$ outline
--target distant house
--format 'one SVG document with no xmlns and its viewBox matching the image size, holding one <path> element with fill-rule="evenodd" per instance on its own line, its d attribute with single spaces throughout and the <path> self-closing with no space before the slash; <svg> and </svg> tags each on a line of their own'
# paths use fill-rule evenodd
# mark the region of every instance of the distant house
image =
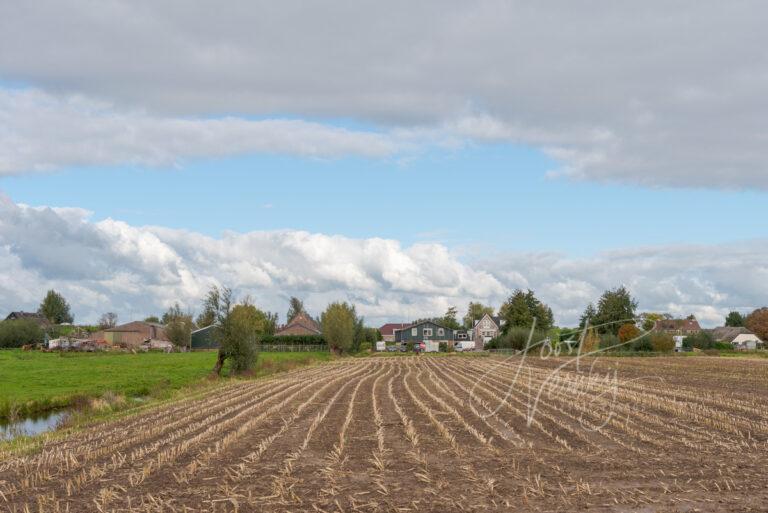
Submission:
<svg viewBox="0 0 768 513">
<path fill-rule="evenodd" d="M 410 325 L 402 329 L 395 331 L 395 341 L 401 343 L 436 343 L 440 343 L 453 344 L 454 336 L 453 330 L 432 321 L 421 321 L 421 322 Z"/>
<path fill-rule="evenodd" d="M 395 332 L 401 330 L 410 325 L 406 323 L 388 323 L 380 327 L 379 330 L 382 336 L 383 342 L 395 342 Z"/>
<path fill-rule="evenodd" d="M 713 335 L 715 341 L 728 343 L 732 345 L 735 350 L 753 350 L 763 345 L 763 341 L 756 335 L 745 327 L 719 327 L 708 331 Z"/>
<path fill-rule="evenodd" d="M 9 321 L 14 320 L 29 320 L 34 322 L 42 328 L 47 328 L 50 324 L 47 318 L 40 314 L 36 312 L 13 311 L 7 316 L 5 320 Z"/>
<path fill-rule="evenodd" d="M 663 332 L 675 336 L 685 336 L 700 333 L 702 330 L 698 322 L 694 316 L 690 316 L 689 318 L 681 319 L 664 319 L 656 320 L 652 331 Z"/>
<path fill-rule="evenodd" d="M 219 344 L 215 337 L 215 325 L 210 325 L 203 328 L 193 331 L 191 335 L 191 350 L 200 350 L 217 349 L 219 348 Z"/>
<path fill-rule="evenodd" d="M 134 321 L 128 323 L 98 332 L 94 336 L 93 338 L 102 339 L 113 345 L 123 345 L 133 347 L 138 347 L 146 342 L 157 341 L 169 341 L 164 326 L 160 324 L 141 321 Z"/>
<path fill-rule="evenodd" d="M 476 349 L 481 351 L 484 347 L 484 344 L 499 335 L 505 323 L 505 320 L 498 316 L 492 316 L 486 313 L 480 319 L 475 321 L 474 330 L 474 340 L 476 344 Z"/>
<path fill-rule="evenodd" d="M 304 312 L 301 312 L 294 316 L 288 323 L 276 331 L 275 336 L 298 335 L 321 335 L 321 329 L 317 322 Z"/>
</svg>

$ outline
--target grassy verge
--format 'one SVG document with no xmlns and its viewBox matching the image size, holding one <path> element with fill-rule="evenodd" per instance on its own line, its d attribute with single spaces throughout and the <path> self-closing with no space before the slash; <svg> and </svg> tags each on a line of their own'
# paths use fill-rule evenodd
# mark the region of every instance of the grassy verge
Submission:
<svg viewBox="0 0 768 513">
<path fill-rule="evenodd" d="M 21 436 L 12 440 L 0 441 L 0 461 L 9 456 L 35 453 L 48 441 L 64 437 L 94 423 L 128 416 L 183 399 L 199 397 L 228 384 L 230 380 L 206 380 L 216 356 L 215 352 L 160 354 L 154 353 L 134 355 L 120 354 L 70 354 L 64 367 L 69 369 L 70 376 L 63 380 L 51 378 L 49 373 L 55 363 L 47 358 L 55 355 L 43 353 L 22 353 L 18 351 L 0 351 L 0 378 L 9 377 L 10 373 L 5 373 L 6 368 L 14 368 L 13 374 L 35 384 L 37 390 L 44 390 L 43 395 L 33 398 L 17 379 L 9 389 L 0 391 L 0 398 L 10 402 L 10 392 L 16 398 L 27 398 L 25 404 L 72 406 L 74 402 L 83 403 L 82 398 L 90 398 L 85 408 L 73 412 L 61 428 L 34 436 Z M 328 352 L 296 352 L 292 353 L 260 353 L 253 376 L 239 379 L 254 379 L 329 360 L 333 358 Z M 146 386 L 153 390 L 145 402 L 125 401 L 125 396 Z M 107 366 L 114 375 L 107 375 L 93 369 L 93 363 Z M 169 363 L 176 365 L 172 379 L 160 373 L 168 370 Z M 143 383 L 136 389 L 130 379 Z M 73 383 L 77 383 L 83 388 L 73 389 Z M 0 380 L 0 386 L 5 386 L 8 382 Z M 31 358 L 16 357 L 33 354 Z M 161 356 L 168 360 L 157 360 Z M 9 361 L 16 365 L 6 365 Z"/>
<path fill-rule="evenodd" d="M 154 398 L 166 397 L 174 391 L 206 378 L 213 367 L 216 357 L 216 352 L 165 353 L 58 353 L 24 352 L 17 350 L 2 350 L 0 354 L 0 418 L 6 418 L 12 415 L 25 416 L 74 405 L 86 399 L 100 397 L 108 393 L 120 396 L 148 396 Z M 255 377 L 263 376 L 331 358 L 327 353 L 261 353 L 255 371 Z"/>
</svg>

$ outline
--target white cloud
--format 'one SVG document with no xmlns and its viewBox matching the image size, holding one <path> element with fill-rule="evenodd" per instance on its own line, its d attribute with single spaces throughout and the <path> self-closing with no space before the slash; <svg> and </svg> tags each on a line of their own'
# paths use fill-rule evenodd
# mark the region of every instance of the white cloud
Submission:
<svg viewBox="0 0 768 513">
<path fill-rule="evenodd" d="M 296 231 L 228 233 L 217 239 L 192 232 L 158 227 L 136 227 L 110 219 L 97 222 L 90 221 L 88 212 L 75 209 L 36 208 L 14 204 L 9 198 L 0 196 L 0 260 L 8 270 L 0 280 L 0 310 L 34 308 L 48 287 L 60 288 L 73 304 L 78 319 L 96 320 L 102 311 L 113 310 L 123 315 L 159 312 L 177 300 L 194 309 L 212 284 L 231 285 L 242 295 L 249 294 L 263 307 L 283 311 L 288 295 L 298 294 L 319 311 L 331 299 L 355 300 L 363 314 L 376 318 L 442 314 L 446 305 L 463 302 L 465 297 L 502 297 L 505 288 L 488 273 L 474 270 L 454 259 L 443 246 L 422 244 L 404 248 L 398 241 L 379 239 L 355 239 Z"/>
<path fill-rule="evenodd" d="M 54 169 L 68 166 L 137 164 L 154 166 L 173 165 L 186 158 L 221 156 L 259 152 L 287 153 L 311 157 L 334 157 L 348 155 L 383 157 L 405 149 L 408 143 L 374 132 L 354 131 L 332 126 L 298 120 L 273 119 L 256 121 L 230 117 L 215 119 L 190 119 L 154 116 L 138 111 L 120 111 L 107 104 L 94 102 L 83 97 L 59 97 L 32 89 L 0 90 L 0 175 L 13 173 Z"/>
<path fill-rule="evenodd" d="M 624 284 L 638 300 L 640 311 L 668 312 L 679 317 L 694 313 L 706 325 L 722 323 L 725 315 L 732 309 L 748 311 L 767 302 L 764 284 L 768 282 L 768 265 L 764 257 L 768 248 L 768 240 L 729 244 L 665 246 L 629 249 L 601 253 L 593 257 L 576 259 L 556 254 L 511 254 L 475 263 L 476 268 L 488 270 L 504 283 L 534 289 L 555 311 L 558 321 L 567 325 L 575 323 L 589 301 L 595 303 L 603 291 Z M 521 275 L 527 277 L 523 284 L 520 279 Z"/>
<path fill-rule="evenodd" d="M 432 132 L 447 141 L 500 140 L 536 145 L 563 162 L 554 174 L 579 179 L 628 182 L 652 186 L 768 188 L 765 158 L 768 74 L 766 68 L 768 37 L 763 25 L 768 5 L 757 0 L 731 3 L 617 1 L 604 3 L 489 1 L 480 3 L 454 2 L 328 2 L 313 4 L 302 2 L 196 2 L 193 6 L 151 1 L 61 2 L 34 0 L 0 5 L 0 77 L 30 84 L 65 100 L 50 100 L 43 97 L 15 98 L 20 116 L 0 110 L 0 127 L 10 128 L 0 155 L 1 169 L 14 170 L 84 163 L 169 163 L 186 156 L 217 155 L 247 151 L 279 151 L 325 156 L 351 153 L 378 156 L 399 150 L 393 134 Z M 249 122 L 247 116 L 276 117 L 287 114 L 305 119 L 355 119 L 383 127 L 384 135 L 344 131 L 300 122 Z M 107 111 L 94 106 L 94 98 L 110 102 Z"/>
<path fill-rule="evenodd" d="M 35 308 L 47 289 L 53 287 L 69 298 L 80 321 L 95 321 L 103 311 L 117 311 L 122 319 L 160 312 L 176 301 L 195 309 L 211 284 L 233 285 L 241 295 L 250 294 L 260 306 L 283 313 L 289 295 L 303 296 L 313 313 L 319 313 L 330 300 L 351 300 L 372 323 L 442 314 L 450 305 L 463 309 L 469 300 L 478 300 L 498 306 L 513 288 L 531 288 L 554 309 L 558 322 L 571 326 L 589 301 L 595 301 L 604 290 L 625 283 L 638 299 L 642 310 L 665 311 L 680 315 L 694 313 L 708 324 L 717 324 L 731 308 L 746 310 L 765 304 L 768 269 L 765 259 L 768 241 L 724 245 L 652 247 L 604 253 L 590 258 L 574 259 L 554 254 L 509 254 L 491 259 L 460 261 L 452 251 L 439 244 L 402 245 L 399 241 L 375 238 L 359 239 L 298 231 L 227 232 L 217 239 L 189 231 L 159 227 L 138 227 L 110 219 L 94 222 L 84 209 L 35 207 L 16 204 L 3 195 L 0 200 L 0 311 Z"/>
</svg>

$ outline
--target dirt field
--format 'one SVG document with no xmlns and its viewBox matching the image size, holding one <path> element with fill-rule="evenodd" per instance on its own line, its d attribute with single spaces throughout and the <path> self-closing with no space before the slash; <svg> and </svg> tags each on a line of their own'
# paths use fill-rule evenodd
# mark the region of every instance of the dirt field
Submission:
<svg viewBox="0 0 768 513">
<path fill-rule="evenodd" d="M 0 510 L 37 512 L 80 511 L 345 511 L 622 511 L 659 512 L 768 511 L 768 361 L 715 358 L 622 358 L 582 361 L 578 371 L 574 361 L 423 356 L 403 358 L 348 359 L 253 382 L 240 382 L 207 395 L 84 432 L 65 440 L 49 443 L 41 453 L 0 462 Z"/>
</svg>

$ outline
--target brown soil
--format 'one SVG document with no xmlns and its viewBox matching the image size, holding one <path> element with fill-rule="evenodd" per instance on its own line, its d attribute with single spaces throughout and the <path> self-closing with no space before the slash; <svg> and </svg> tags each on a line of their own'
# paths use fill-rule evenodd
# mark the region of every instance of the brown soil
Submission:
<svg viewBox="0 0 768 513">
<path fill-rule="evenodd" d="M 438 512 L 469 511 L 766 512 L 768 503 L 768 361 L 715 358 L 626 358 L 573 361 L 565 359 L 437 357 L 349 359 L 287 373 L 267 380 L 235 383 L 195 398 L 94 427 L 66 439 L 47 443 L 39 454 L 0 460 L 0 512 L 200 512 L 295 511 Z"/>
</svg>

